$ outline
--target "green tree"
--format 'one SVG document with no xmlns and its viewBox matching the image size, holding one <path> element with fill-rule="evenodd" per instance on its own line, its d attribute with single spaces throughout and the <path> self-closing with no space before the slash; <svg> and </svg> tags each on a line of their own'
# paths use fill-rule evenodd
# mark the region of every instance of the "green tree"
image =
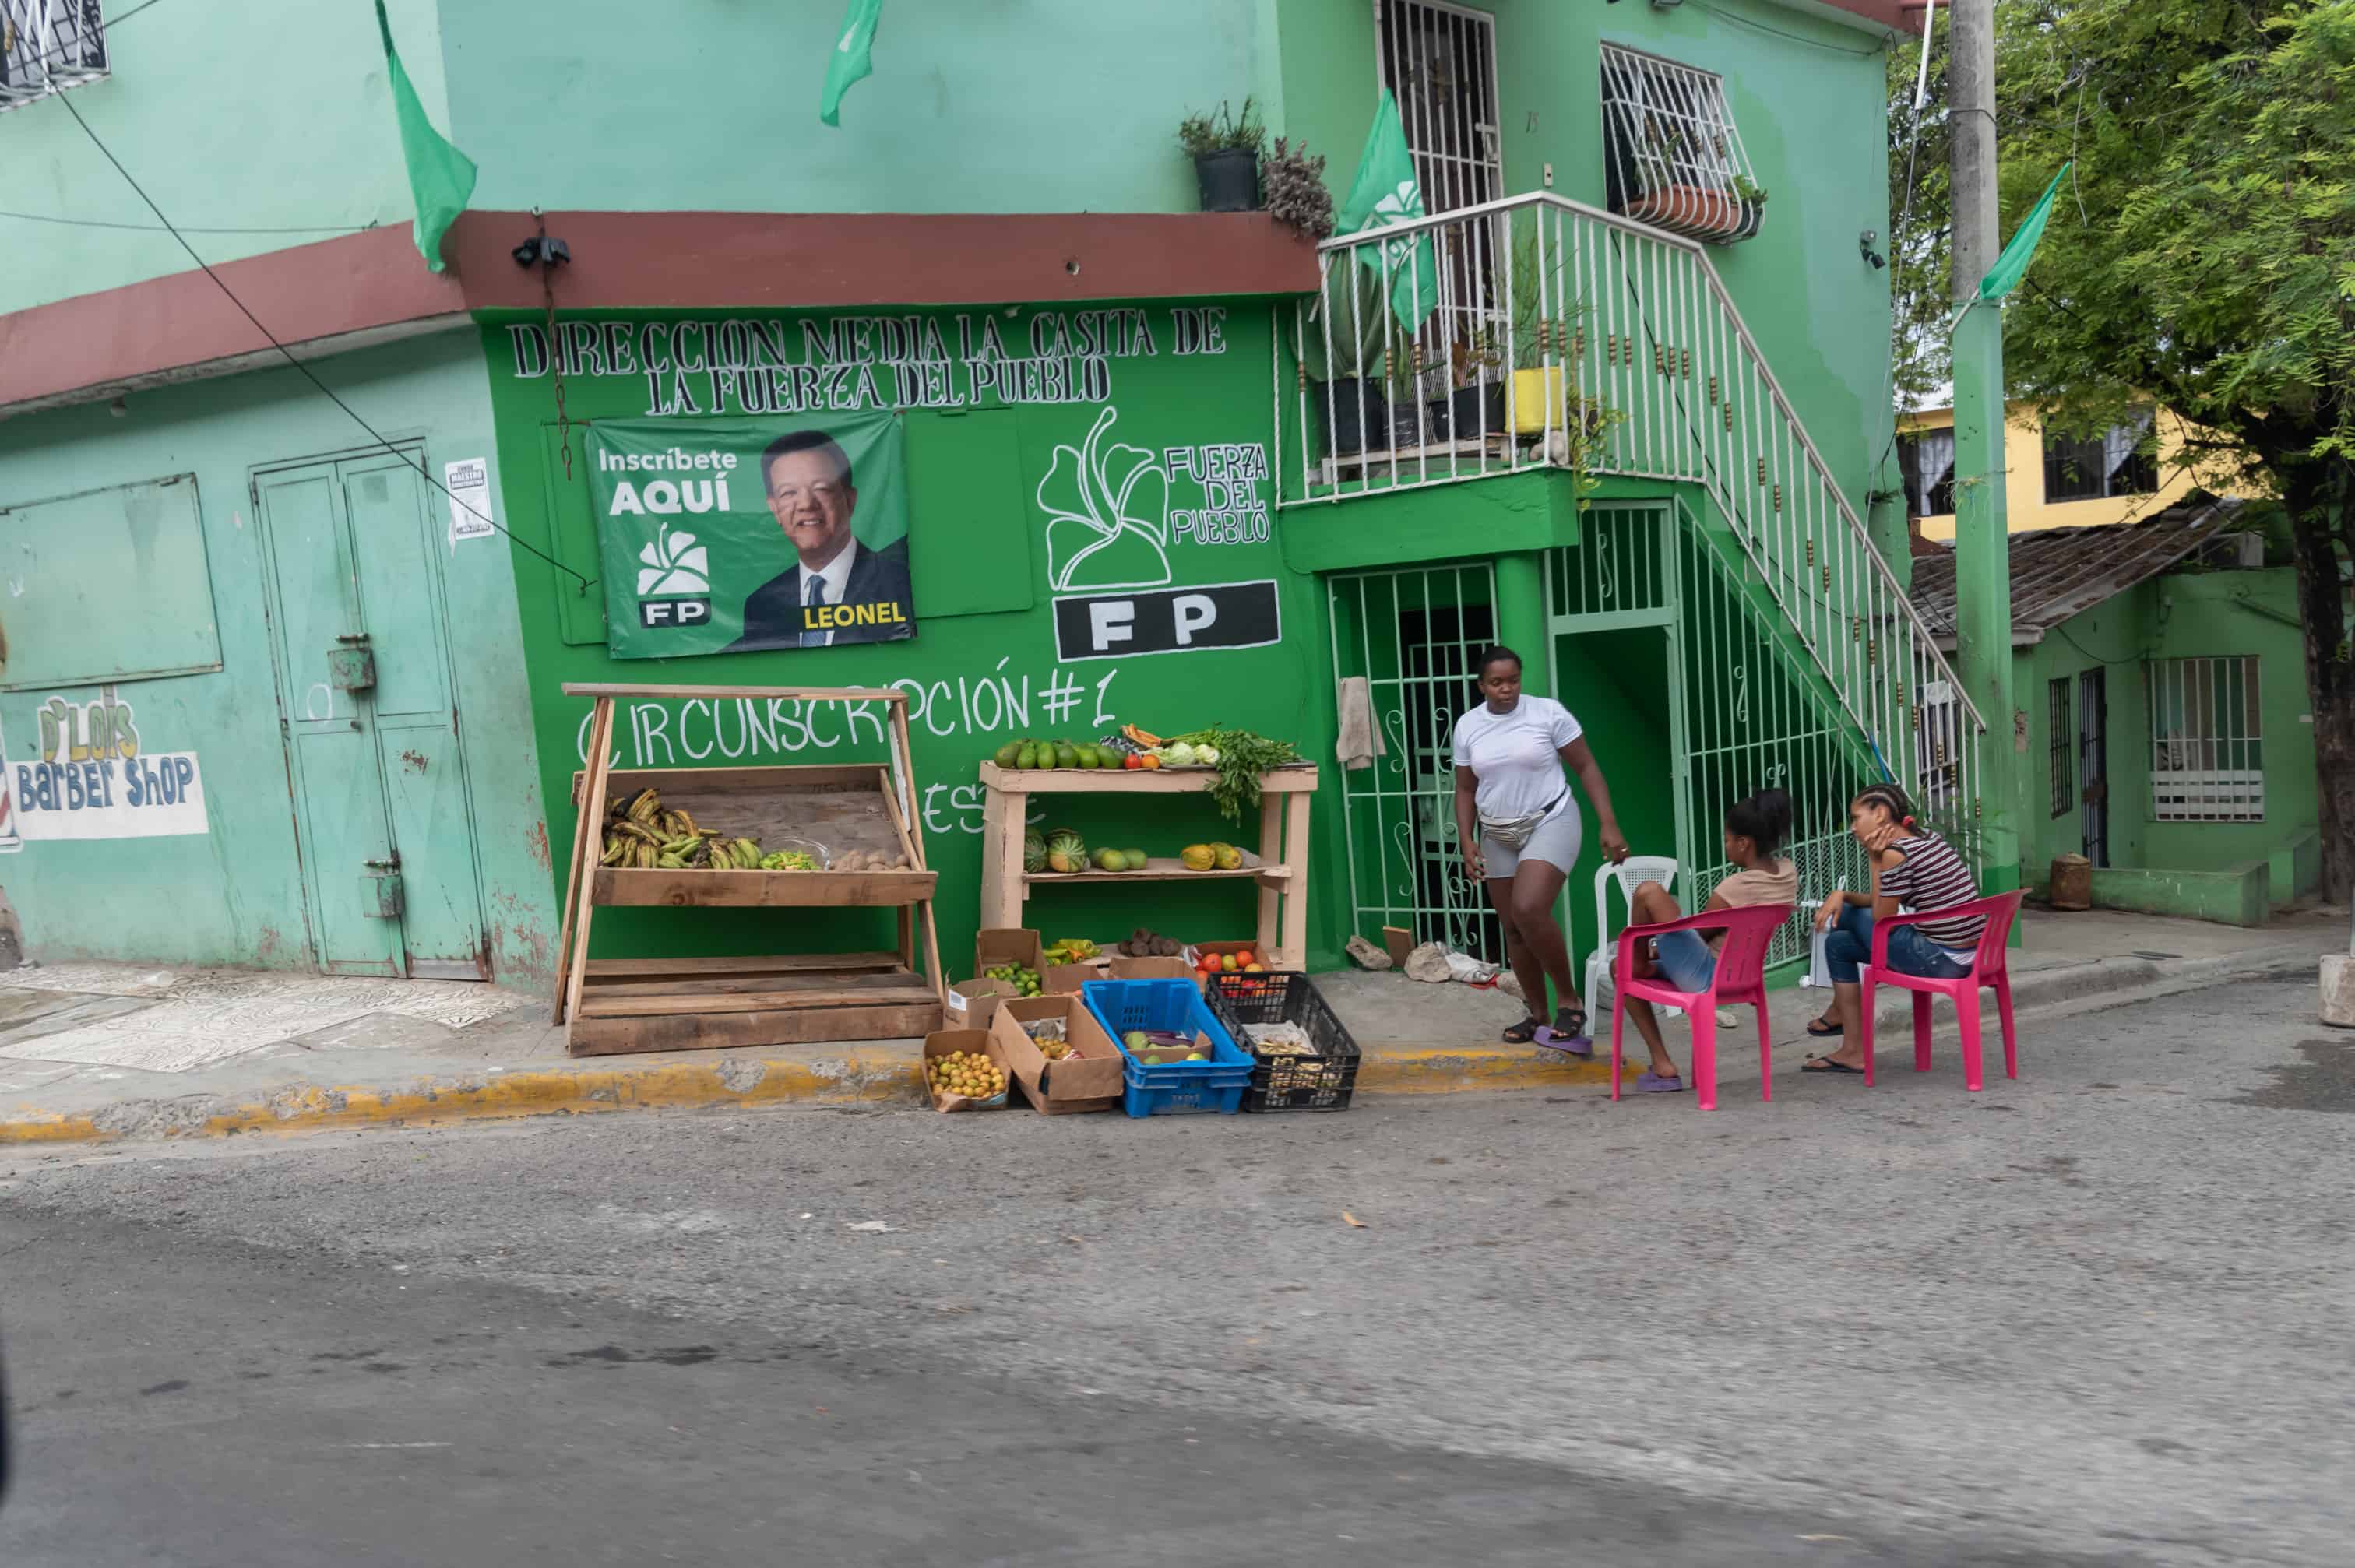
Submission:
<svg viewBox="0 0 2355 1568">
<path fill-rule="evenodd" d="M 2209 435 L 2182 459 L 2205 483 L 2255 482 L 2281 497 L 2290 518 L 2306 637 L 2327 893 L 2344 900 L 2355 884 L 2355 657 L 2350 648 L 2350 567 L 2355 559 L 2355 0 L 2007 0 L 1998 7 L 1997 79 L 2003 217 L 2008 232 L 2064 162 L 2074 161 L 2027 282 L 2006 309 L 2007 370 L 2011 395 L 2039 403 L 2062 429 L 2097 429 L 2155 401 Z M 1934 54 L 1934 87 L 1914 164 L 1939 176 L 1914 190 L 1914 233 L 1900 238 L 1898 259 L 1901 383 L 1945 378 L 1935 325 L 1946 299 L 1943 62 Z M 1891 60 L 1893 180 L 1912 135 L 1911 83 Z"/>
</svg>

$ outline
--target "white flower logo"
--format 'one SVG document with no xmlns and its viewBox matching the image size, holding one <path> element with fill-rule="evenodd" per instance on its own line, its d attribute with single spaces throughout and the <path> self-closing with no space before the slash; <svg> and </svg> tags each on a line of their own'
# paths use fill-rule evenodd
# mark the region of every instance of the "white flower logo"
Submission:
<svg viewBox="0 0 2355 1568">
<path fill-rule="evenodd" d="M 1049 514 L 1047 535 L 1051 590 L 1058 593 L 1156 587 L 1171 582 L 1173 576 L 1167 556 L 1167 479 L 1147 450 L 1122 443 L 1102 444 L 1117 411 L 1107 405 L 1079 448 L 1058 444 L 1050 470 L 1036 492 L 1037 503 Z"/>
<path fill-rule="evenodd" d="M 642 598 L 651 595 L 702 594 L 709 591 L 707 551 L 691 533 L 672 533 L 666 524 L 659 529 L 657 540 L 645 546 L 639 556 L 644 565 L 637 575 L 637 594 Z"/>
</svg>

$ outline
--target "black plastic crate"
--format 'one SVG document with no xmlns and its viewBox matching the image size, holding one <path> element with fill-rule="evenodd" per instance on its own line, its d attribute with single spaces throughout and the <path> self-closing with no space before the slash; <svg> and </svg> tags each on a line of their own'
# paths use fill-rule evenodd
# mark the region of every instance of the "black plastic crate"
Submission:
<svg viewBox="0 0 2355 1568">
<path fill-rule="evenodd" d="M 1305 972 L 1216 973 L 1209 977 L 1208 1001 L 1236 1043 L 1252 1054 L 1256 1066 L 1241 1102 L 1243 1112 L 1295 1110 L 1346 1110 L 1349 1106 L 1360 1061 L 1359 1047 Z M 1311 1057 L 1269 1057 L 1252 1049 L 1243 1026 L 1287 1022 L 1301 1027 L 1320 1054 Z"/>
</svg>

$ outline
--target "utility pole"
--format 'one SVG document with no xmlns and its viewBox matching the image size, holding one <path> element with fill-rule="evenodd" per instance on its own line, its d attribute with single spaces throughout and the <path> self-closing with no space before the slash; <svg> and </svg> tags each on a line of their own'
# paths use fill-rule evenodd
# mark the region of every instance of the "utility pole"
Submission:
<svg viewBox="0 0 2355 1568">
<path fill-rule="evenodd" d="M 2006 409 L 2001 314 L 1998 304 L 1972 305 L 1956 326 L 1952 340 L 1956 492 L 1955 556 L 1957 670 L 1966 690 L 1987 723 L 1976 800 L 1962 808 L 1977 811 L 1985 894 L 2019 887 L 2020 768 L 2014 690 L 2004 446 Z M 1999 253 L 1994 79 L 1993 0 L 1955 0 L 1950 11 L 1949 115 L 1952 146 L 1952 292 L 1957 308 L 1977 298 L 1977 285 Z"/>
</svg>

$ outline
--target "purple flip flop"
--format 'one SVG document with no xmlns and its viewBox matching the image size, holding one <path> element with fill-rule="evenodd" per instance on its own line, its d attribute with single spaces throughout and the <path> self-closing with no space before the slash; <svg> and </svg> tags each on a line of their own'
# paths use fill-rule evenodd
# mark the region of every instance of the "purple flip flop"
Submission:
<svg viewBox="0 0 2355 1568">
<path fill-rule="evenodd" d="M 1636 1079 L 1633 1086 L 1636 1092 L 1679 1092 L 1688 1087 L 1680 1076 L 1662 1077 L 1646 1069 Z"/>
<path fill-rule="evenodd" d="M 1541 1048 L 1584 1060 L 1591 1060 L 1594 1053 L 1594 1044 L 1591 1036 L 1561 1034 L 1549 1026 L 1540 1026 L 1533 1034 L 1533 1043 Z"/>
</svg>

